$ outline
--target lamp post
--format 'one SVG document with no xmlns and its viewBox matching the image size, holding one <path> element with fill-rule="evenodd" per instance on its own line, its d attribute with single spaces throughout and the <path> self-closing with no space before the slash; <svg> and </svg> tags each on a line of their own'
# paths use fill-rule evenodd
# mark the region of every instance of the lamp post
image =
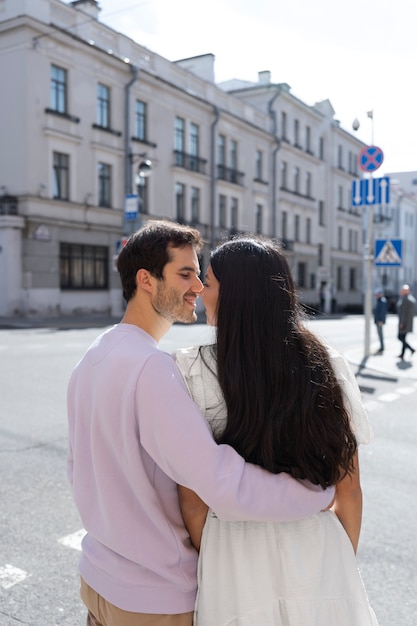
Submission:
<svg viewBox="0 0 417 626">
<path fill-rule="evenodd" d="M 139 198 L 138 194 L 134 192 L 133 188 L 129 185 L 130 188 L 126 189 L 123 226 L 123 235 L 130 235 L 133 231 L 132 225 L 135 225 L 138 215 L 138 206 Z M 147 157 L 147 153 L 141 153 L 137 154 L 129 152 L 128 159 L 130 171 L 135 160 L 140 159 L 134 180 L 136 186 L 141 179 L 147 178 L 152 175 L 153 167 L 153 162 Z"/>
</svg>

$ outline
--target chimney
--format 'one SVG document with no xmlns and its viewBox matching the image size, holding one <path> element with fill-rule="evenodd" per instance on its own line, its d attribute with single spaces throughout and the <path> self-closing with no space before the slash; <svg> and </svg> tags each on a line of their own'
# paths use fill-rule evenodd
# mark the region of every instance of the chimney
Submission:
<svg viewBox="0 0 417 626">
<path fill-rule="evenodd" d="M 258 74 L 258 80 L 259 84 L 270 84 L 271 78 L 271 72 L 269 71 L 259 71 Z"/>
<path fill-rule="evenodd" d="M 76 9 L 88 15 L 94 19 L 98 20 L 98 16 L 101 9 L 98 4 L 97 0 L 73 0 L 70 4 Z"/>
</svg>

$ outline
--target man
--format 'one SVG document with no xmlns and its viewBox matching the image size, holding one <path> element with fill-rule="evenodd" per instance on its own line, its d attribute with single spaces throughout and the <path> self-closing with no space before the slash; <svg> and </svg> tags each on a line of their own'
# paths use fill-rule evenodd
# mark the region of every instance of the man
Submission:
<svg viewBox="0 0 417 626">
<path fill-rule="evenodd" d="M 411 294 L 409 284 L 404 284 L 401 289 L 400 294 L 400 298 L 397 304 L 397 309 L 399 317 L 398 339 L 402 342 L 402 349 L 398 358 L 404 361 L 405 350 L 408 348 L 413 356 L 415 350 L 407 343 L 406 338 L 407 333 L 412 332 L 414 316 L 416 311 L 416 299 Z"/>
<path fill-rule="evenodd" d="M 176 320 L 190 324 L 196 320 L 196 300 L 203 287 L 199 277 L 200 270 L 197 255 L 202 243 L 197 230 L 164 221 L 153 221 L 131 236 L 120 253 L 117 264 L 127 305 L 122 321 L 102 334 L 92 345 L 73 371 L 68 388 L 69 447 L 68 473 L 76 505 L 87 533 L 83 541 L 80 565 L 82 598 L 88 609 L 87 626 L 191 626 L 196 590 L 197 555 L 183 524 L 177 494 L 177 483 L 195 491 L 223 519 L 282 520 L 298 519 L 327 508 L 333 495 L 333 489 L 323 492 L 309 484 L 301 484 L 285 474 L 273 475 L 245 462 L 231 447 L 215 444 L 204 418 L 191 400 L 182 378 L 171 356 L 157 349 L 157 343 Z"/>
<path fill-rule="evenodd" d="M 376 325 L 377 332 L 380 344 L 380 349 L 375 353 L 378 355 L 382 355 L 384 351 L 384 344 L 383 327 L 386 321 L 387 307 L 387 301 L 383 293 L 382 287 L 375 290 L 376 302 L 374 313 L 374 321 Z"/>
</svg>

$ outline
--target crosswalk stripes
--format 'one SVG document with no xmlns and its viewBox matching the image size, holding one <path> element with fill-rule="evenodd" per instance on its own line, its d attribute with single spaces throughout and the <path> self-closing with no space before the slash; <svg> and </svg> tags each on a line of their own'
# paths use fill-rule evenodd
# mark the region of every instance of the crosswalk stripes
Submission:
<svg viewBox="0 0 417 626">
<path fill-rule="evenodd" d="M 81 551 L 81 544 L 82 540 L 86 533 L 85 529 L 81 529 L 73 533 L 65 536 L 59 539 L 58 542 L 62 545 Z"/>
<path fill-rule="evenodd" d="M 0 587 L 4 589 L 8 589 L 16 584 L 21 582 L 26 579 L 29 575 L 27 572 L 10 564 L 6 564 L 0 567 Z"/>
</svg>

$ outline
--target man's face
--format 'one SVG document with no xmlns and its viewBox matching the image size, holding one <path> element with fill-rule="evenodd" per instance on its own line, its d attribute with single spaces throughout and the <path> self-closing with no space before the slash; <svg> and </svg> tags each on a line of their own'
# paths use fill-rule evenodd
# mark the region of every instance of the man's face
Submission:
<svg viewBox="0 0 417 626">
<path fill-rule="evenodd" d="M 196 309 L 196 300 L 203 287 L 202 283 L 199 277 L 200 270 L 197 255 L 192 246 L 188 245 L 182 248 L 169 247 L 169 252 L 171 259 L 165 266 L 163 272 L 163 278 L 157 281 L 156 291 L 153 297 L 152 303 L 155 310 L 160 315 L 171 322 L 193 323 L 197 320 Z"/>
</svg>

